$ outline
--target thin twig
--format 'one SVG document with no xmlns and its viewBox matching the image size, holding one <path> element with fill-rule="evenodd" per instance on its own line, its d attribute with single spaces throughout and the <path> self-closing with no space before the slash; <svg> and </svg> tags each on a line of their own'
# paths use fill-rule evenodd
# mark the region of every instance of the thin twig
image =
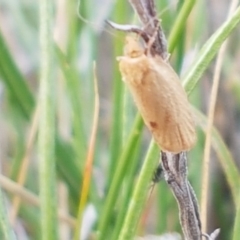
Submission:
<svg viewBox="0 0 240 240">
<path fill-rule="evenodd" d="M 61 210 L 61 213 L 65 216 L 67 216 L 69 212 L 69 201 L 68 203 L 69 195 L 68 190 L 66 184 L 63 182 L 59 182 L 58 185 L 58 205 Z M 59 240 L 65 240 L 70 238 L 71 233 L 71 229 L 68 223 L 67 225 L 66 222 L 61 221 L 60 223 L 59 221 L 59 236 L 60 234 Z"/>
<path fill-rule="evenodd" d="M 98 123 L 99 113 L 99 97 L 97 80 L 95 62 L 94 65 L 94 70 L 93 68 L 94 76 L 94 88 L 95 98 L 94 113 L 92 130 L 90 138 L 89 148 L 88 151 L 87 156 L 84 173 L 82 186 L 81 190 L 81 194 L 78 212 L 78 216 L 76 229 L 75 231 L 74 238 L 75 240 L 80 239 L 81 232 L 82 218 L 84 209 L 86 206 L 87 199 L 89 191 L 90 184 L 92 172 L 92 168 L 94 157 L 96 139 Z"/>
<path fill-rule="evenodd" d="M 180 219 L 182 228 L 186 239 L 199 240 L 201 239 L 201 225 L 198 212 L 198 207 L 196 198 L 192 188 L 190 184 L 187 179 L 187 160 L 185 151 L 179 154 L 175 154 L 162 152 L 162 164 L 166 181 L 167 181 L 178 203 L 180 214 Z"/>
<path fill-rule="evenodd" d="M 24 185 L 26 177 L 30 160 L 30 156 L 33 146 L 36 135 L 38 125 L 39 109 L 39 104 L 34 112 L 32 124 L 30 130 L 27 142 L 26 151 L 23 158 L 20 169 L 19 174 L 17 179 L 17 183 L 22 186 Z M 12 205 L 13 205 L 9 214 L 10 214 L 10 221 L 13 227 L 18 212 L 21 201 L 21 199 L 18 195 L 14 196 Z"/>
<path fill-rule="evenodd" d="M 157 30 L 157 35 L 153 44 L 152 43 L 152 48 L 151 52 L 154 54 L 160 55 L 163 59 L 167 59 L 168 55 L 167 48 L 167 42 L 164 34 L 157 16 L 155 5 L 153 0 L 129 0 L 132 6 L 135 10 L 139 17 L 143 25 L 143 31 L 147 33 L 151 38 L 155 33 Z"/>
<path fill-rule="evenodd" d="M 8 178 L 0 174 L 0 186 L 7 191 L 15 195 L 16 195 L 26 202 L 31 204 L 34 206 L 40 206 L 40 201 L 39 197 L 27 190 L 25 188 L 18 184 L 14 182 Z M 75 219 L 67 215 L 60 209 L 58 211 L 58 216 L 60 220 L 65 222 L 69 224 L 71 227 L 75 227 Z"/>
</svg>

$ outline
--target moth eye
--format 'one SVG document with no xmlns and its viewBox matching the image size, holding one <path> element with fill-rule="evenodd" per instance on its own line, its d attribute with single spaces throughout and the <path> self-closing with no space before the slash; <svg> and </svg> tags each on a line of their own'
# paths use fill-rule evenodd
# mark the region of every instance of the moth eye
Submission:
<svg viewBox="0 0 240 240">
<path fill-rule="evenodd" d="M 156 129 L 157 127 L 157 123 L 155 122 L 150 122 L 150 125 L 151 127 Z"/>
<path fill-rule="evenodd" d="M 130 45 L 131 46 L 127 46 L 125 49 L 125 55 L 129 56 L 131 58 L 136 58 L 140 57 L 143 53 L 143 50 L 141 48 L 134 46 L 134 47 Z"/>
<path fill-rule="evenodd" d="M 136 58 L 142 55 L 142 51 L 140 50 L 135 50 L 130 53 L 130 54 L 132 58 Z"/>
<path fill-rule="evenodd" d="M 143 49 L 139 44 L 138 42 L 133 39 L 128 37 L 126 40 L 126 44 L 124 50 L 125 55 L 129 56 L 131 58 L 137 58 L 144 54 L 144 50 Z"/>
</svg>

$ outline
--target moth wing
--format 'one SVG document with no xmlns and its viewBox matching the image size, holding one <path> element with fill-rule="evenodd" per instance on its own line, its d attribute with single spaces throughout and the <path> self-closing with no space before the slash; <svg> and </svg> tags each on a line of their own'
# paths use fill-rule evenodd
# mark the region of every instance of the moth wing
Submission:
<svg viewBox="0 0 240 240">
<path fill-rule="evenodd" d="M 195 144 L 195 128 L 191 110 L 186 94 L 177 75 L 171 67 L 161 59 L 151 58 L 144 55 L 138 58 L 122 57 L 120 61 L 120 70 L 124 79 L 130 90 L 137 106 L 142 116 L 145 123 L 152 133 L 155 140 L 162 149 L 171 152 L 179 152 L 188 150 Z"/>
<path fill-rule="evenodd" d="M 176 152 L 185 151 L 191 149 L 195 143 L 196 139 L 195 126 L 194 120 L 190 104 L 187 98 L 187 96 L 180 82 L 179 78 L 175 72 L 170 65 L 165 62 L 161 59 L 156 60 L 151 65 L 153 69 L 152 73 L 156 72 L 155 74 L 158 78 L 159 84 L 156 85 L 162 89 L 157 91 L 162 93 L 160 97 L 161 97 L 166 106 L 162 106 L 163 111 L 159 112 L 160 115 L 156 116 L 157 119 L 162 118 L 161 134 L 156 131 L 153 134 L 155 138 L 159 139 L 159 143 L 163 149 L 172 152 Z M 158 101 L 162 101 L 159 98 Z"/>
</svg>

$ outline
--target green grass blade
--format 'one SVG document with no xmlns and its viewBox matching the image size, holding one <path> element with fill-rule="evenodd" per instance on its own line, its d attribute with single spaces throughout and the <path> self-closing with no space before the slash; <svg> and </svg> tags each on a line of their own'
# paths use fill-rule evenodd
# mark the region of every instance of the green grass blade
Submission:
<svg viewBox="0 0 240 240">
<path fill-rule="evenodd" d="M 132 198 L 130 204 L 129 209 L 125 218 L 124 224 L 119 237 L 118 240 L 132 240 L 134 236 L 140 216 L 146 200 L 147 193 L 149 189 L 152 177 L 155 169 L 159 160 L 158 156 L 159 152 L 159 148 L 157 147 L 153 141 L 152 141 L 149 148 L 140 173 Z"/>
<path fill-rule="evenodd" d="M 116 160 L 117 160 L 116 156 L 120 156 L 123 144 L 123 118 L 124 112 L 123 114 L 124 104 L 124 87 L 118 68 L 118 62 L 114 60 L 113 91 L 113 101 L 112 122 L 110 142 L 110 158 L 109 179 L 107 182 L 110 183 L 113 177 L 117 164 Z M 128 1 L 121 1 L 117 0 L 115 7 L 114 20 L 116 22 L 120 22 L 124 21 L 124 14 L 122 14 L 128 6 Z M 114 56 L 119 56 L 122 52 L 122 46 L 123 38 L 118 37 L 114 42 Z"/>
<path fill-rule="evenodd" d="M 196 0 L 186 0 L 188 1 L 184 1 L 184 3 L 175 21 L 175 23 L 172 28 L 171 33 L 168 40 L 168 50 L 171 54 L 176 46 L 180 36 L 181 36 L 183 30 L 186 23 L 186 21 L 191 11 L 195 4 Z"/>
<path fill-rule="evenodd" d="M 72 111 L 71 113 L 73 117 L 72 116 L 73 121 L 75 138 L 80 140 L 77 141 L 76 147 L 79 154 L 77 159 L 81 159 L 85 158 L 86 150 L 87 146 L 85 133 L 83 127 L 83 118 L 82 113 L 80 107 L 81 106 L 79 96 L 79 81 L 77 72 L 70 62 L 68 62 L 66 57 L 59 47 L 55 44 L 55 49 L 60 66 L 65 78 L 65 85 L 67 86 L 67 90 L 71 101 Z"/>
<path fill-rule="evenodd" d="M 57 161 L 57 167 L 58 173 L 63 179 L 66 183 L 67 184 L 69 189 L 69 193 L 71 197 L 71 202 L 75 202 L 75 204 L 77 204 L 77 200 L 79 197 L 79 185 L 81 181 L 81 177 L 79 173 L 79 169 L 76 165 L 76 164 L 73 160 L 75 155 L 73 149 L 71 145 L 65 142 L 59 137 L 57 135 L 55 145 L 55 149 Z"/>
<path fill-rule="evenodd" d="M 56 210 L 57 202 L 56 192 L 55 155 L 55 103 L 55 86 L 53 74 L 53 43 L 51 31 L 51 13 L 52 1 L 44 0 L 40 4 L 40 35 L 41 61 L 40 80 L 39 105 L 40 109 L 39 130 L 39 146 L 38 150 L 40 185 L 40 198 L 41 220 L 41 232 L 43 240 L 53 240 L 58 239 L 57 235 L 57 208 Z"/>
<path fill-rule="evenodd" d="M 238 195 L 237 208 L 236 215 L 234 223 L 233 236 L 233 240 L 239 240 L 240 238 L 240 191 Z"/>
<path fill-rule="evenodd" d="M 26 83 L 26 81 L 13 60 L 13 59 L 3 38 L 3 37 L 0 31 L 0 74 L 11 96 L 14 100 L 14 104 L 16 104 L 25 118 L 29 118 L 34 107 L 34 99 Z"/>
<path fill-rule="evenodd" d="M 119 235 L 121 229 L 127 212 L 129 203 L 131 199 L 130 197 L 134 188 L 133 182 L 135 181 L 136 173 L 137 166 L 139 165 L 139 154 L 140 150 L 141 138 L 140 138 L 136 140 L 136 145 L 135 147 L 133 156 L 131 156 L 131 159 L 128 164 L 126 180 L 124 182 L 124 195 L 121 199 L 121 204 L 119 208 L 118 209 L 118 213 L 115 227 L 111 239 L 116 239 Z"/>
<path fill-rule="evenodd" d="M 128 166 L 128 162 L 131 157 L 133 154 L 134 149 L 136 146 L 137 140 L 140 136 L 143 127 L 143 123 L 142 118 L 138 115 L 137 115 L 131 132 L 128 140 L 126 143 L 125 147 L 122 152 L 118 161 L 117 171 L 115 173 L 112 180 L 109 191 L 102 210 L 101 217 L 98 229 L 100 234 L 99 239 L 99 240 L 103 240 L 106 239 L 107 231 L 111 221 L 111 215 L 113 211 L 114 205 L 118 197 L 120 187 L 123 181 L 125 171 Z"/>
<path fill-rule="evenodd" d="M 231 33 L 237 26 L 240 21 L 240 7 L 238 7 L 228 20 L 225 21 L 222 25 L 212 36 L 204 45 L 196 58 L 197 59 L 195 63 L 191 66 L 189 71 L 188 71 L 183 79 L 183 86 L 184 86 L 187 93 L 188 94 L 191 92 L 212 60 L 215 56 L 217 52 L 222 44 Z"/>
</svg>

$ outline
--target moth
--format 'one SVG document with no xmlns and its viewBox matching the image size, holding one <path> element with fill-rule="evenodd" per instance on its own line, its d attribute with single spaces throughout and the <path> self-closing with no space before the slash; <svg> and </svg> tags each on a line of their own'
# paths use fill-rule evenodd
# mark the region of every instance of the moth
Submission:
<svg viewBox="0 0 240 240">
<path fill-rule="evenodd" d="M 131 36 L 127 36 L 124 49 L 124 55 L 117 58 L 119 62 L 119 67 L 123 80 L 129 88 L 138 109 L 146 125 L 151 132 L 156 142 L 162 150 L 177 153 L 189 150 L 194 146 L 196 139 L 195 125 L 191 107 L 186 94 L 176 73 L 166 60 L 163 60 L 160 55 L 153 56 L 140 42 L 136 37 Z"/>
</svg>

